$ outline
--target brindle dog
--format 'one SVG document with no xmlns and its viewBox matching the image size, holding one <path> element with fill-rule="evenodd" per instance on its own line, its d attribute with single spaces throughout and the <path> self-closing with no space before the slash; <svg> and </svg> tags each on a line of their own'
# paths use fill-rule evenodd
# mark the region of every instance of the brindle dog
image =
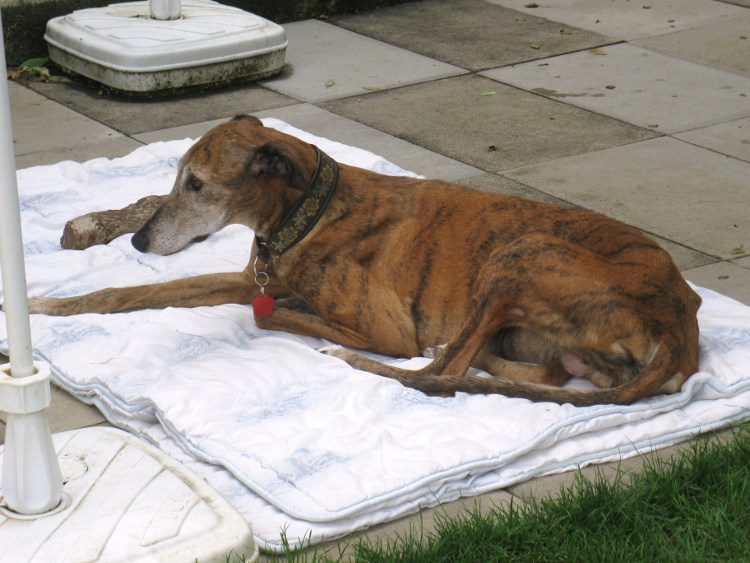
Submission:
<svg viewBox="0 0 750 563">
<path fill-rule="evenodd" d="M 493 393 L 580 405 L 632 402 L 654 394 L 675 392 L 698 367 L 698 327 L 696 314 L 701 302 L 663 248 L 631 227 L 589 211 L 469 189 L 439 181 L 385 176 L 325 159 L 314 146 L 264 126 L 254 117 L 240 116 L 209 131 L 183 156 L 173 189 L 155 213 L 133 236 L 134 247 L 166 256 L 203 239 L 230 223 L 246 225 L 257 233 L 249 266 L 243 272 L 211 274 L 141 287 L 107 289 L 79 297 L 30 299 L 31 311 L 55 315 L 252 302 L 269 276 L 263 291 L 279 299 L 271 316 L 255 316 L 259 327 L 321 337 L 342 345 L 392 356 L 411 357 L 428 348 L 437 352 L 432 363 L 416 372 L 387 366 L 340 347 L 325 350 L 360 368 L 390 377 L 427 393 Z M 600 388 L 587 390 L 560 388 L 572 376 L 586 376 Z M 490 372 L 492 379 L 465 375 L 471 365 Z M 137 230 L 123 215 L 121 233 Z"/>
</svg>

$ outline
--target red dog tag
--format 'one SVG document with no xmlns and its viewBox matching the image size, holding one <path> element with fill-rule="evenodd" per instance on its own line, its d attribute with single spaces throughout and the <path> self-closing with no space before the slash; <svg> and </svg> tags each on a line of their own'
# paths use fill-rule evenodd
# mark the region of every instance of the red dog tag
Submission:
<svg viewBox="0 0 750 563">
<path fill-rule="evenodd" d="M 274 305 L 274 298 L 269 295 L 264 294 L 260 294 L 252 300 L 251 304 L 254 311 L 254 316 L 262 317 L 269 316 L 273 313 Z"/>
</svg>

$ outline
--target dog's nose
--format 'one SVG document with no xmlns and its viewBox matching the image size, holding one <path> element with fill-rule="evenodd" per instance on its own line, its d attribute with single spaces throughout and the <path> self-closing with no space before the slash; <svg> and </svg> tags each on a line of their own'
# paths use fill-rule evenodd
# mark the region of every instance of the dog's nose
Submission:
<svg viewBox="0 0 750 563">
<path fill-rule="evenodd" d="M 131 243 L 136 249 L 141 252 L 146 252 L 147 247 L 149 242 L 148 236 L 142 228 L 132 236 Z"/>
</svg>

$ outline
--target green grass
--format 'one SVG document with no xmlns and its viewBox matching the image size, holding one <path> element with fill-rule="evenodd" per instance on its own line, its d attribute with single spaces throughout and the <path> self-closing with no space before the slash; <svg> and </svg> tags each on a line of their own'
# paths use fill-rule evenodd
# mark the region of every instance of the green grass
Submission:
<svg viewBox="0 0 750 563">
<path fill-rule="evenodd" d="M 726 444 L 696 440 L 682 455 L 669 460 L 647 461 L 642 472 L 626 476 L 621 473 L 612 483 L 600 475 L 590 481 L 578 475 L 573 486 L 564 490 L 556 500 L 540 499 L 496 509 L 485 515 L 474 509 L 458 519 L 440 519 L 435 534 L 414 535 L 388 544 L 359 541 L 351 544 L 345 557 L 313 549 L 287 552 L 286 561 L 311 561 L 325 563 L 336 561 L 440 563 L 510 561 L 666 561 L 703 562 L 750 561 L 750 424 L 736 429 L 731 441 Z"/>
</svg>

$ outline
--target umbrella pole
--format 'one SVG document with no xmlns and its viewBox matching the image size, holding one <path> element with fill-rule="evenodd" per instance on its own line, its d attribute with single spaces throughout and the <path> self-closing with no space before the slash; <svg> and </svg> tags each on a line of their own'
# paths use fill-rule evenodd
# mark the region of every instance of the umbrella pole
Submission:
<svg viewBox="0 0 750 563">
<path fill-rule="evenodd" d="M 2 33 L 2 19 L 0 15 L 0 93 L 0 267 L 2 278 L 4 308 L 8 334 L 10 363 L 0 367 L 0 410 L 7 412 L 6 431 L 2 477 L 2 505 L 6 512 L 30 515 L 43 513 L 57 507 L 62 497 L 62 479 L 45 412 L 50 403 L 49 365 L 33 361 L 17 187 L 7 78 L 5 74 L 6 63 Z"/>
</svg>

